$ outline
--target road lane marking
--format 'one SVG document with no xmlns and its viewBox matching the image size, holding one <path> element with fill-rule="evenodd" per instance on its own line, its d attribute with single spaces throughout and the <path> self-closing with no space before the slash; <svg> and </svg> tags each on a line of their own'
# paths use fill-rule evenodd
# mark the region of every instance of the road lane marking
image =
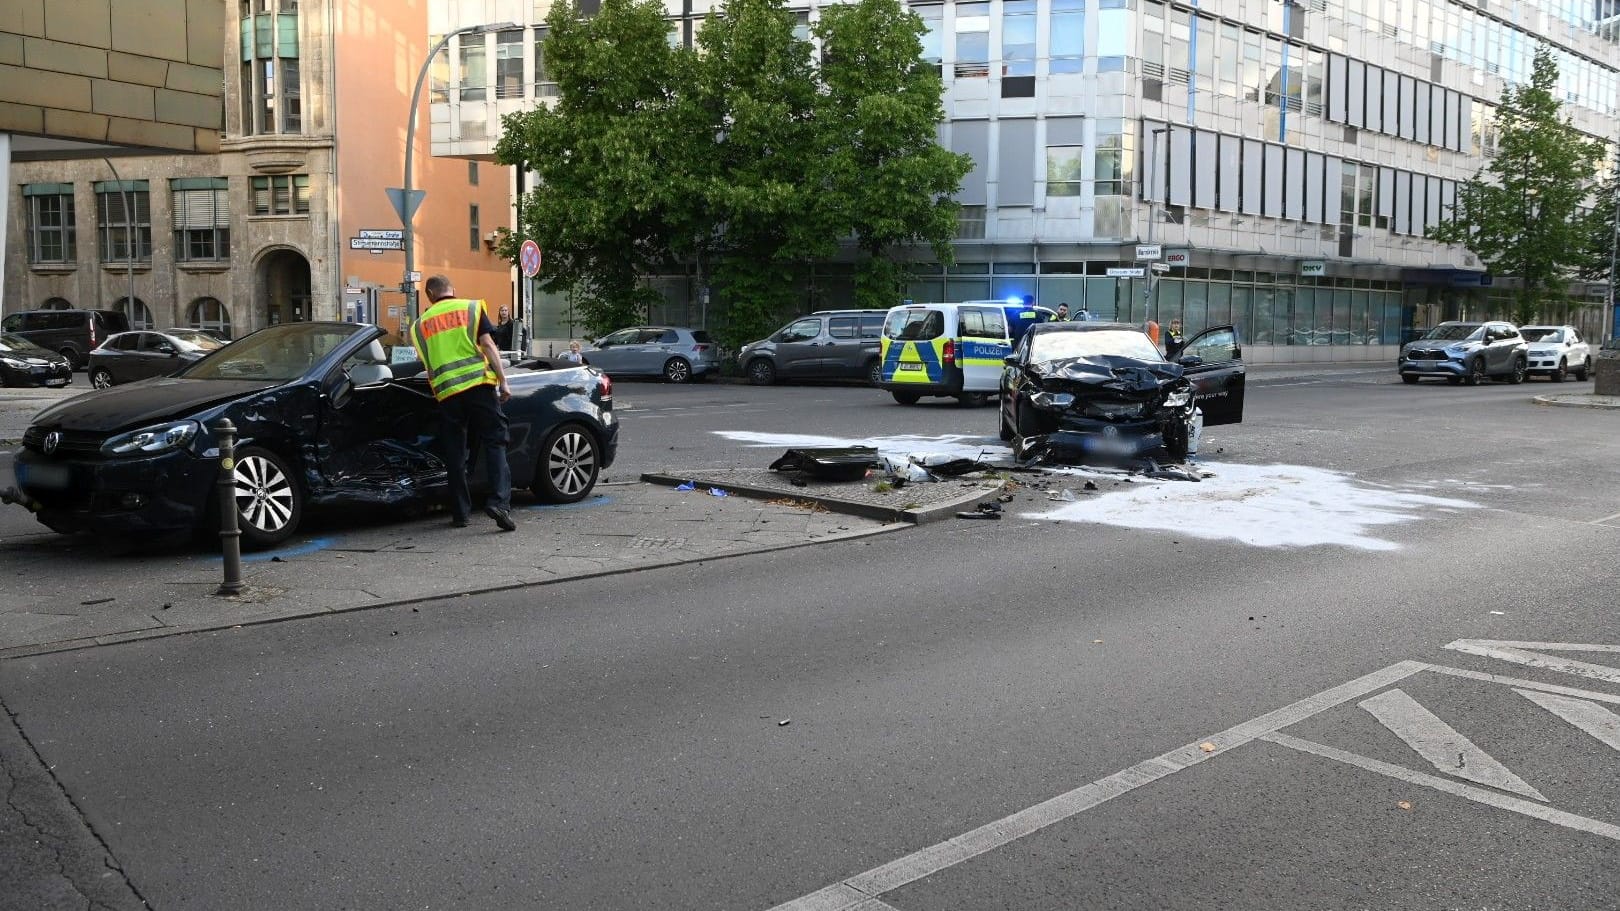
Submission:
<svg viewBox="0 0 1620 911">
<path fill-rule="evenodd" d="M 1532 690 L 1620 704 L 1620 696 L 1568 687 L 1536 681 L 1438 665 L 1428 665 L 1425 670 L 1448 675 Z"/>
<path fill-rule="evenodd" d="M 1362 701 L 1359 705 L 1440 772 L 1543 801 L 1545 796 L 1423 706 L 1398 687 Z"/>
<path fill-rule="evenodd" d="M 1620 513 L 1618 513 L 1599 519 L 1592 520 L 1587 524 L 1599 525 L 1603 525 L 1620 518 Z"/>
<path fill-rule="evenodd" d="M 1614 749 L 1620 750 L 1620 716 L 1590 701 L 1520 689 L 1515 691 Z"/>
<path fill-rule="evenodd" d="M 1263 736 L 1260 740 L 1339 762 L 1412 784 L 1428 787 L 1472 801 L 1620 842 L 1620 826 L 1580 816 L 1526 800 L 1357 755 L 1278 732 Z"/>
<path fill-rule="evenodd" d="M 1546 651 L 1572 651 L 1620 653 L 1620 646 L 1590 644 L 1530 642 L 1482 640 L 1457 640 L 1447 644 L 1444 648 L 1601 681 L 1620 684 L 1620 668 L 1541 654 Z"/>
<path fill-rule="evenodd" d="M 955 865 L 1216 756 L 1416 674 L 1427 667 L 1422 662 L 1404 661 L 1368 674 L 1143 762 L 978 828 L 788 902 L 774 906 L 770 911 L 853 911 L 865 901 Z"/>
</svg>

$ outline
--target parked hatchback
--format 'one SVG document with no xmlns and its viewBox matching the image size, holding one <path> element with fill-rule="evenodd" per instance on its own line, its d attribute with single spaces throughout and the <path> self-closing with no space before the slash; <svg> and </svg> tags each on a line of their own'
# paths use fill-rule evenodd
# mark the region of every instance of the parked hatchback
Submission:
<svg viewBox="0 0 1620 911">
<path fill-rule="evenodd" d="M 757 385 L 767 385 L 781 379 L 861 379 L 875 385 L 881 380 L 880 342 L 886 310 L 826 310 L 798 318 L 765 339 L 746 344 L 739 352 L 738 363 L 751 382 Z"/>
<path fill-rule="evenodd" d="M 92 386 L 98 389 L 158 376 L 167 376 L 223 346 L 227 343 L 202 330 L 177 328 L 160 331 L 139 331 L 120 333 L 110 338 L 89 354 L 89 378 Z"/>
<path fill-rule="evenodd" d="M 1529 346 L 1529 374 L 1546 376 L 1553 382 L 1561 382 L 1572 372 L 1580 382 L 1589 378 L 1592 362 L 1591 348 L 1574 327 L 1566 326 L 1526 326 L 1519 329 Z"/>
<path fill-rule="evenodd" d="M 72 365 L 66 358 L 56 353 L 40 347 L 20 336 L 6 333 L 0 333 L 0 386 L 65 386 L 72 382 Z"/>
<path fill-rule="evenodd" d="M 59 309 L 26 311 L 9 315 L 0 324 L 0 331 L 17 334 L 39 346 L 58 353 L 69 360 L 76 369 L 86 365 L 89 352 L 113 334 L 130 330 L 127 318 L 122 312 L 108 310 Z"/>
<path fill-rule="evenodd" d="M 1523 382 L 1528 372 L 1528 346 L 1516 327 L 1509 323 L 1448 321 L 1437 325 L 1420 338 L 1404 346 L 1399 361 L 1399 373 L 1405 383 L 1414 384 L 1424 377 L 1443 377 L 1453 384 L 1475 385 L 1489 378 L 1496 377 L 1507 379 L 1511 383 Z"/>
<path fill-rule="evenodd" d="M 671 383 L 683 383 L 713 374 L 719 370 L 719 349 L 708 332 L 681 327 L 643 326 L 619 330 L 597 340 L 594 346 L 581 351 L 585 362 L 615 377 L 628 376 L 661 376 Z"/>
</svg>

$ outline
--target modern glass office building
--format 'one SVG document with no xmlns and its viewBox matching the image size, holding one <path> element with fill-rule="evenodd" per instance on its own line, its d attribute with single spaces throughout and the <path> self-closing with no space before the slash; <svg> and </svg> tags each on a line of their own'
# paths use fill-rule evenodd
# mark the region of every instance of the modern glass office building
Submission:
<svg viewBox="0 0 1620 911">
<path fill-rule="evenodd" d="M 916 251 L 911 299 L 949 300 L 1026 295 L 1130 322 L 1180 317 L 1189 329 L 1231 321 L 1241 326 L 1253 360 L 1347 360 L 1386 356 L 1413 331 L 1443 319 L 1506 315 L 1512 277 L 1491 275 L 1469 252 L 1424 239 L 1466 181 L 1495 153 L 1494 106 L 1506 84 L 1526 81 L 1537 45 L 1548 44 L 1560 65 L 1559 94 L 1577 128 L 1611 140 L 1620 127 L 1620 53 L 1605 0 L 1308 0 L 1303 4 L 1265 0 L 949 0 L 910 4 L 927 26 L 923 56 L 939 65 L 946 93 L 939 143 L 972 156 L 976 166 L 963 182 L 954 265 L 943 265 Z M 538 51 L 549 0 L 435 0 L 433 29 L 444 32 L 471 23 L 460 14 L 507 17 L 524 28 L 461 40 L 440 74 L 434 119 L 435 152 L 468 155 L 493 146 L 501 113 L 552 96 Z M 1606 286 L 1575 284 L 1569 290 L 1580 305 L 1546 314 L 1598 333 L 1604 326 Z M 845 305 L 852 285 L 848 271 L 832 263 L 805 288 L 805 308 Z M 701 295 L 687 275 L 658 278 L 672 320 L 702 321 Z M 689 41 L 712 7 L 706 0 L 668 0 L 672 41 Z M 565 302 L 551 301 L 537 328 L 562 315 Z M 802 4 L 806 32 L 822 4 Z"/>
</svg>

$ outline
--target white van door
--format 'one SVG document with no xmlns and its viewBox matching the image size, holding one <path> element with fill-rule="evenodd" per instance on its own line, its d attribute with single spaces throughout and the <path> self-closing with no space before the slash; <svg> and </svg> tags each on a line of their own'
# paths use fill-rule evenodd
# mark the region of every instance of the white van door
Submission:
<svg viewBox="0 0 1620 911">
<path fill-rule="evenodd" d="M 958 343 L 956 359 L 963 372 L 963 391 L 984 393 L 997 391 L 1004 364 L 1004 358 L 1012 352 L 1005 311 L 998 306 L 961 306 L 959 310 Z"/>
</svg>

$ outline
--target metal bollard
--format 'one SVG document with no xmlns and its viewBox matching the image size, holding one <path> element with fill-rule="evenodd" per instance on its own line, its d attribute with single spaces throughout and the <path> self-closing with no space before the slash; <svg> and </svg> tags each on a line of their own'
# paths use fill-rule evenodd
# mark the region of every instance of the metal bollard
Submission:
<svg viewBox="0 0 1620 911">
<path fill-rule="evenodd" d="M 235 502 L 234 443 L 236 428 L 228 419 L 221 418 L 212 428 L 219 441 L 220 471 L 217 483 L 221 512 L 221 525 L 220 532 L 224 569 L 223 583 L 215 594 L 225 596 L 240 594 L 243 587 L 240 542 L 241 535 L 238 512 Z"/>
</svg>

